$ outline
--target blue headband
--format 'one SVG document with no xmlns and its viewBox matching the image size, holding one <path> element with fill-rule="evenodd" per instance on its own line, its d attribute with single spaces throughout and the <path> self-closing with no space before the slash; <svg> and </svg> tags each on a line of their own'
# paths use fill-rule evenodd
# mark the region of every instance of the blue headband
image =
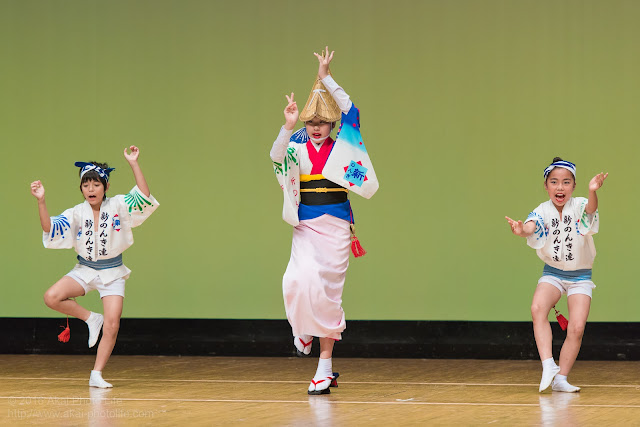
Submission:
<svg viewBox="0 0 640 427">
<path fill-rule="evenodd" d="M 576 168 L 575 164 L 568 161 L 561 160 L 561 161 L 554 162 L 546 168 L 545 167 L 544 174 L 544 178 L 546 179 L 550 172 L 557 167 L 563 168 L 569 170 L 572 174 L 575 180 L 576 174 Z"/>
<path fill-rule="evenodd" d="M 110 172 L 116 169 L 114 168 L 110 168 L 104 169 L 92 163 L 82 162 L 75 162 L 75 166 L 81 168 L 80 178 L 81 178 L 88 172 L 92 170 L 98 173 L 99 176 L 108 182 Z"/>
</svg>

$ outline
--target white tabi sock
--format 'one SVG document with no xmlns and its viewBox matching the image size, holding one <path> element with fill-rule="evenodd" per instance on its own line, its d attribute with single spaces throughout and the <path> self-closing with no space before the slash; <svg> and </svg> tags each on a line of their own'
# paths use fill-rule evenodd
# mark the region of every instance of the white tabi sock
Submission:
<svg viewBox="0 0 640 427">
<path fill-rule="evenodd" d="M 333 377 L 332 366 L 332 358 L 324 359 L 320 358 L 318 364 L 317 370 L 312 382 L 309 387 L 309 391 L 318 390 L 324 390 L 329 388 L 331 381 Z"/>
<path fill-rule="evenodd" d="M 302 335 L 300 336 L 294 336 L 294 345 L 298 351 L 308 356 L 311 352 L 313 337 L 309 335 Z"/>
<path fill-rule="evenodd" d="M 86 321 L 89 329 L 89 335 L 88 344 L 89 348 L 93 347 L 97 341 L 104 322 L 104 318 L 101 314 L 97 313 L 91 312 L 89 317 Z"/>
<path fill-rule="evenodd" d="M 324 359 L 320 358 L 318 364 L 317 370 L 314 379 L 329 377 L 333 377 L 332 364 L 332 358 Z"/>
<path fill-rule="evenodd" d="M 539 388 L 539 392 L 541 392 L 548 388 L 551 384 L 555 376 L 559 373 L 560 369 L 554 362 L 553 358 L 549 358 L 542 361 L 543 371 L 541 380 Z"/>
<path fill-rule="evenodd" d="M 553 381 L 552 388 L 553 391 L 570 392 L 576 392 L 580 391 L 580 388 L 572 385 L 567 382 L 567 376 L 561 375 L 556 375 Z"/>
<path fill-rule="evenodd" d="M 114 386 L 111 384 L 107 382 L 102 378 L 101 371 L 97 371 L 93 370 L 91 372 L 89 383 L 90 387 L 106 388 L 110 388 Z"/>
</svg>

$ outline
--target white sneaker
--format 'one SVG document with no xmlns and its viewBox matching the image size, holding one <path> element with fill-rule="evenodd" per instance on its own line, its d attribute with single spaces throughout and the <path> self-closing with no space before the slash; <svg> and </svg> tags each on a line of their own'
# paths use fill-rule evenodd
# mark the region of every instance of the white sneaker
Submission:
<svg viewBox="0 0 640 427">
<path fill-rule="evenodd" d="M 552 391 L 567 392 L 572 393 L 580 391 L 580 387 L 577 387 L 570 384 L 566 381 L 555 381 L 554 379 L 552 386 Z"/>
<path fill-rule="evenodd" d="M 89 348 L 93 347 L 96 343 L 103 325 L 104 319 L 103 315 L 97 313 L 91 312 L 90 316 L 86 322 L 88 326 L 89 330 L 89 335 L 88 344 Z"/>
<path fill-rule="evenodd" d="M 89 383 L 90 388 L 91 387 L 104 388 L 112 388 L 113 386 L 102 378 L 101 371 L 97 371 L 93 370 L 91 372 Z"/>
<path fill-rule="evenodd" d="M 541 392 L 548 388 L 551 384 L 554 378 L 560 371 L 560 367 L 556 366 L 548 369 L 543 369 L 542 377 L 539 388 L 539 392 Z"/>
</svg>

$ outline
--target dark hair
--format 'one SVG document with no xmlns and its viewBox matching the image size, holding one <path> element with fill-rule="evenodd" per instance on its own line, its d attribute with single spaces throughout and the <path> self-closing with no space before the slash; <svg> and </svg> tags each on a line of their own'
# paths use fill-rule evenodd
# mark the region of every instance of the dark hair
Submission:
<svg viewBox="0 0 640 427">
<path fill-rule="evenodd" d="M 94 181 L 101 182 L 105 189 L 105 193 L 103 197 L 104 201 L 106 198 L 107 184 L 107 180 L 103 178 L 94 170 L 90 170 L 82 176 L 80 185 L 80 189 L 82 192 L 82 184 L 88 181 Z M 105 170 L 109 167 L 107 163 L 103 163 L 91 161 L 91 163 Z M 79 169 L 79 175 L 81 174 L 82 168 Z"/>
<path fill-rule="evenodd" d="M 563 161 L 563 159 L 559 157 L 554 157 L 553 161 L 551 162 L 554 163 L 559 161 Z"/>
</svg>

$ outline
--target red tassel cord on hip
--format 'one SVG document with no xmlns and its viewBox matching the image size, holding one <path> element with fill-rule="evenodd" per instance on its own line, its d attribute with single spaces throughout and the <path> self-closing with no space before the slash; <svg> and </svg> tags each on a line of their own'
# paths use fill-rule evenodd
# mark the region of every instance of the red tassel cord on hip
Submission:
<svg viewBox="0 0 640 427">
<path fill-rule="evenodd" d="M 65 329 L 58 335 L 58 340 L 61 342 L 65 343 L 69 341 L 70 339 L 70 331 L 68 319 L 68 315 L 67 317 L 67 325 Z M 63 328 L 65 327 L 63 326 L 59 326 Z"/>
<path fill-rule="evenodd" d="M 355 257 L 359 257 L 363 256 L 367 253 L 363 248 L 360 243 L 358 239 L 354 234 L 352 237 L 351 249 Z"/>
<path fill-rule="evenodd" d="M 354 257 L 359 257 L 363 256 L 367 253 L 362 246 L 359 241 L 355 233 L 355 227 L 353 217 L 353 213 L 350 207 L 350 216 L 351 222 L 350 220 L 351 243 L 351 249 Z"/>
<path fill-rule="evenodd" d="M 560 313 L 558 311 L 554 305 L 553 309 L 554 308 L 556 318 L 562 330 L 566 330 L 568 325 L 568 320 Z"/>
</svg>

